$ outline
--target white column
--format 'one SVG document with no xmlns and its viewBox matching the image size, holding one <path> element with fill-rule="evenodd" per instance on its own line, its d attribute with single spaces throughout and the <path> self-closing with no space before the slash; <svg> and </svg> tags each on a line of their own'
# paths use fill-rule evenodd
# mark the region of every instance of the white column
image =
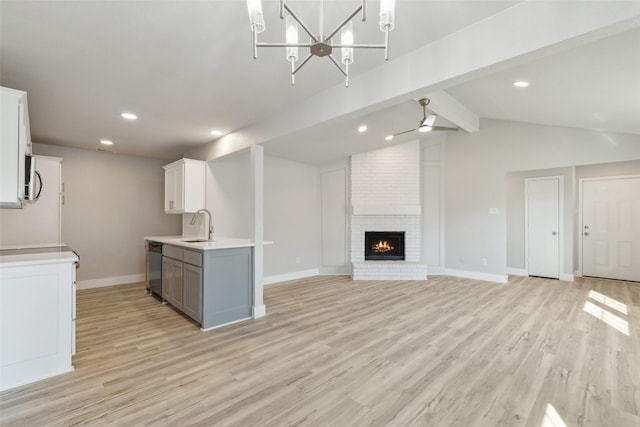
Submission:
<svg viewBox="0 0 640 427">
<path fill-rule="evenodd" d="M 254 280 L 254 290 L 252 312 L 255 319 L 266 315 L 266 308 L 263 302 L 263 273 L 264 251 L 264 227 L 263 223 L 264 203 L 264 151 L 262 146 L 254 144 L 251 148 L 251 168 L 253 193 L 252 202 L 253 206 L 252 231 L 252 238 L 255 243 L 254 252 L 254 266 L 253 270 Z"/>
</svg>

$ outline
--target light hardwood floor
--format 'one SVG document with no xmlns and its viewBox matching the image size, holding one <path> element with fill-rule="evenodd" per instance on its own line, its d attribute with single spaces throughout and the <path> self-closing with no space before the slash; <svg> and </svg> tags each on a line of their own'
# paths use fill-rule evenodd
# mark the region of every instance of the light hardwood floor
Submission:
<svg viewBox="0 0 640 427">
<path fill-rule="evenodd" d="M 190 320 L 145 294 L 142 284 L 78 291 L 76 371 L 0 394 L 0 426 L 88 425 L 335 426 L 391 425 L 396 426 L 512 426 L 544 427 L 579 426 L 640 426 L 640 284 L 581 278 L 572 283 L 533 278 L 511 277 L 507 285 L 436 276 L 427 281 L 352 281 L 346 277 L 318 277 L 265 287 L 266 317 L 203 333 Z"/>
</svg>

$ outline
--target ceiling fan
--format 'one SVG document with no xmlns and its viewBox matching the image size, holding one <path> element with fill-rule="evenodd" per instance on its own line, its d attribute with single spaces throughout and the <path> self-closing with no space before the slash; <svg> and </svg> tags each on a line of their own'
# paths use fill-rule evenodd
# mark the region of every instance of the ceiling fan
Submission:
<svg viewBox="0 0 640 427">
<path fill-rule="evenodd" d="M 434 125 L 437 115 L 432 113 L 428 115 L 426 113 L 426 108 L 430 101 L 430 100 L 426 98 L 418 99 L 418 103 L 422 106 L 423 113 L 423 117 L 418 123 L 418 127 L 416 128 L 403 131 L 387 136 L 386 139 L 389 140 L 397 136 L 407 133 L 415 131 L 422 132 L 420 133 L 435 131 L 458 131 L 458 128 L 451 127 L 435 126 Z"/>
</svg>

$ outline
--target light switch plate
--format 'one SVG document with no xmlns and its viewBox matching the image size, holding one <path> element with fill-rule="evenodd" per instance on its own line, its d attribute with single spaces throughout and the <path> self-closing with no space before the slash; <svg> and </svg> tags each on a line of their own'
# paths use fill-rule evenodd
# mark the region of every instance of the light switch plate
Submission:
<svg viewBox="0 0 640 427">
<path fill-rule="evenodd" d="M 499 213 L 499 208 L 489 208 L 488 211 L 489 215 L 498 215 Z"/>
</svg>

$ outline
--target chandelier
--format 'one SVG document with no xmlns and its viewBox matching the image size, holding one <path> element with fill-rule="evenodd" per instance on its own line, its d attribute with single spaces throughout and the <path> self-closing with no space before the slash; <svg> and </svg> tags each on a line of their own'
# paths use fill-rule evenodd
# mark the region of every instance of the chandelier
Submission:
<svg viewBox="0 0 640 427">
<path fill-rule="evenodd" d="M 295 75 L 313 56 L 328 57 L 345 77 L 345 86 L 349 87 L 349 66 L 354 60 L 354 48 L 385 49 L 385 60 L 388 60 L 388 50 L 389 32 L 394 28 L 395 0 L 380 0 L 379 26 L 384 35 L 384 44 L 354 44 L 353 24 L 352 19 L 362 11 L 362 21 L 366 21 L 366 0 L 362 0 L 361 4 L 332 31 L 326 37 L 323 33 L 323 6 L 320 11 L 320 33 L 316 36 L 309 28 L 291 9 L 285 0 L 279 0 L 280 19 L 286 19 L 285 43 L 258 43 L 258 34 L 265 30 L 265 23 L 262 8 L 261 0 L 246 0 L 253 34 L 253 56 L 256 60 L 258 47 L 284 47 L 286 51 L 286 60 L 291 63 L 291 84 L 295 86 Z M 300 43 L 298 39 L 299 26 L 303 29 L 310 39 L 309 43 Z M 297 65 L 299 48 L 309 48 L 309 54 Z M 341 49 L 341 63 L 344 65 L 344 69 L 333 55 L 333 49 Z M 340 31 L 340 42 L 336 43 L 333 39 Z"/>
</svg>

